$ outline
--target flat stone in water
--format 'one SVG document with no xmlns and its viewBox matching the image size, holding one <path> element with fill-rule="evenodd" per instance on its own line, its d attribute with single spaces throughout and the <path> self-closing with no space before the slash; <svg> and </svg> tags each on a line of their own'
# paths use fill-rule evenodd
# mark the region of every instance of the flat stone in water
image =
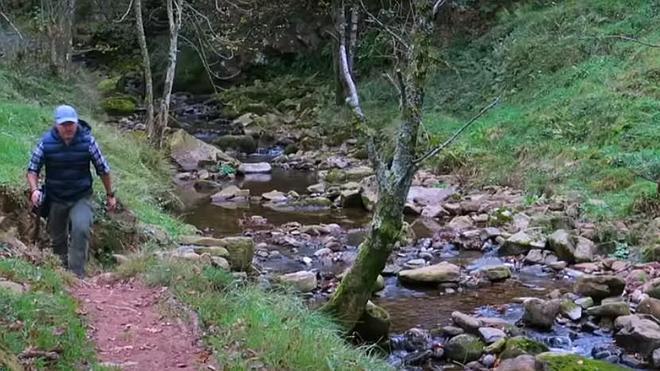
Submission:
<svg viewBox="0 0 660 371">
<path fill-rule="evenodd" d="M 502 330 L 494 328 L 488 327 L 482 327 L 478 329 L 478 330 L 481 337 L 487 344 L 490 344 L 495 342 L 498 340 L 506 337 L 506 334 Z"/>
</svg>

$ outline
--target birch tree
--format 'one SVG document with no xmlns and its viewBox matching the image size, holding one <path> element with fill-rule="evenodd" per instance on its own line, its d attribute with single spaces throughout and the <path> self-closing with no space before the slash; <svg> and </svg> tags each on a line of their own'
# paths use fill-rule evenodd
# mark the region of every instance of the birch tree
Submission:
<svg viewBox="0 0 660 371">
<path fill-rule="evenodd" d="M 70 68 L 72 53 L 73 26 L 75 13 L 76 0 L 40 0 L 40 6 L 49 45 L 49 54 L 50 66 L 53 73 L 61 77 L 67 77 Z"/>
<path fill-rule="evenodd" d="M 144 102 L 146 110 L 145 126 L 148 128 L 152 128 L 154 124 L 154 102 L 153 83 L 151 67 L 151 60 L 148 49 L 146 39 L 144 28 L 142 12 L 142 0 L 133 0 L 133 10 L 135 14 L 136 30 L 142 58 L 143 70 L 145 85 L 145 91 Z"/>
</svg>

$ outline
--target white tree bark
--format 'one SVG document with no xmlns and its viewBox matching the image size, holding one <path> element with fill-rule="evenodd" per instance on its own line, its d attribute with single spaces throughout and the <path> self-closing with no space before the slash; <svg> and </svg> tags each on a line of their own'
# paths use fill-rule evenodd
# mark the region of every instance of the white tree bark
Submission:
<svg viewBox="0 0 660 371">
<path fill-rule="evenodd" d="M 146 110 L 145 126 L 147 127 L 149 137 L 153 136 L 154 128 L 154 105 L 153 82 L 151 68 L 151 63 L 144 30 L 142 12 L 141 0 L 133 0 L 133 8 L 135 15 L 137 36 L 142 58 L 145 87 L 145 91 L 144 102 Z"/>
<path fill-rule="evenodd" d="M 347 46 L 346 30 L 347 26 L 345 14 L 345 8 L 342 1 L 338 14 L 339 54 L 339 69 L 341 78 L 344 85 L 347 96 L 346 99 L 348 104 L 354 112 L 360 121 L 365 121 L 365 116 L 361 107 L 357 90 L 349 65 Z"/>
</svg>

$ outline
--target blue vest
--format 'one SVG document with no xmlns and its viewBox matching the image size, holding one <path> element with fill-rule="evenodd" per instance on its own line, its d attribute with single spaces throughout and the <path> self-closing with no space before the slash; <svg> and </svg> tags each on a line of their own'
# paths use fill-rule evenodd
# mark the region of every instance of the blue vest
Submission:
<svg viewBox="0 0 660 371">
<path fill-rule="evenodd" d="M 79 120 L 77 131 L 71 142 L 67 146 L 63 141 L 55 128 L 45 134 L 42 139 L 46 179 L 45 183 L 46 195 L 50 201 L 75 201 L 92 194 L 92 176 L 90 170 L 91 155 L 89 149 L 92 138 L 91 133 L 91 128 L 85 121 Z"/>
</svg>

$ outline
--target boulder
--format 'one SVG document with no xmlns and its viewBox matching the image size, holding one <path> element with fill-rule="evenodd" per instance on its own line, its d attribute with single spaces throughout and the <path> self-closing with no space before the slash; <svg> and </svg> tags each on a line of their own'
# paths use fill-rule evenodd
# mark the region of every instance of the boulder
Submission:
<svg viewBox="0 0 660 371">
<path fill-rule="evenodd" d="M 527 354 L 530 355 L 534 355 L 549 351 L 547 346 L 543 344 L 525 337 L 521 336 L 517 336 L 507 340 L 506 344 L 504 349 L 500 355 L 501 359 L 506 359 L 515 358 L 521 355 Z"/>
<path fill-rule="evenodd" d="M 183 245 L 207 246 L 219 246 L 222 244 L 222 240 L 217 238 L 201 236 L 193 235 L 187 235 L 179 238 L 179 243 Z"/>
<path fill-rule="evenodd" d="M 523 230 L 509 237 L 499 249 L 499 254 L 504 256 L 524 254 L 528 252 L 532 248 L 532 244 L 535 240 Z"/>
<path fill-rule="evenodd" d="M 440 205 L 456 192 L 454 188 L 435 188 L 416 186 L 411 186 L 407 198 L 407 202 L 410 203 L 425 206 L 436 205 Z"/>
<path fill-rule="evenodd" d="M 652 297 L 647 297 L 640 302 L 637 308 L 637 313 L 642 314 L 649 314 L 660 320 L 660 300 Z"/>
<path fill-rule="evenodd" d="M 650 296 L 657 299 L 660 299 L 660 278 L 656 278 L 643 285 L 644 292 Z"/>
<path fill-rule="evenodd" d="M 216 193 L 211 196 L 212 203 L 221 203 L 229 201 L 246 201 L 250 194 L 248 190 L 243 190 L 234 185 L 231 185 Z"/>
<path fill-rule="evenodd" d="M 585 275 L 578 277 L 574 286 L 574 291 L 581 296 L 591 296 L 595 301 L 599 301 L 605 298 L 610 297 L 618 296 L 623 293 L 625 286 L 625 281 L 620 277 L 609 275 L 596 276 L 592 275 Z"/>
<path fill-rule="evenodd" d="M 222 257 L 226 258 L 230 256 L 229 252 L 226 248 L 219 246 L 197 246 L 193 249 L 195 253 L 200 254 L 200 255 L 205 253 L 210 255 L 213 256 Z"/>
<path fill-rule="evenodd" d="M 499 329 L 490 327 L 482 327 L 478 329 L 479 334 L 486 344 L 490 344 L 495 342 L 506 337 L 505 332 Z"/>
<path fill-rule="evenodd" d="M 284 193 L 276 190 L 275 190 L 262 194 L 262 198 L 268 201 L 274 202 L 276 203 L 285 202 L 289 199 L 288 198 Z"/>
<path fill-rule="evenodd" d="M 426 330 L 418 328 L 412 328 L 404 332 L 403 336 L 404 348 L 408 351 L 412 351 L 425 350 L 429 348 L 431 341 L 430 333 Z"/>
<path fill-rule="evenodd" d="M 494 266 L 482 268 L 480 271 L 489 281 L 494 282 L 506 280 L 506 279 L 511 277 L 512 273 L 509 267 L 505 265 L 497 265 L 499 266 Z"/>
<path fill-rule="evenodd" d="M 261 162 L 259 163 L 242 163 L 238 168 L 239 173 L 246 174 L 259 174 L 270 173 L 272 172 L 272 168 L 270 164 L 265 162 Z"/>
<path fill-rule="evenodd" d="M 560 305 L 560 312 L 566 317 L 574 321 L 578 321 L 582 316 L 582 309 L 579 305 L 572 301 L 568 300 L 563 300 Z"/>
<path fill-rule="evenodd" d="M 545 260 L 546 256 L 546 255 L 543 250 L 539 249 L 534 249 L 530 250 L 526 257 L 525 256 L 524 262 L 528 264 L 543 264 Z"/>
<path fill-rule="evenodd" d="M 559 259 L 567 261 L 571 263 L 575 263 L 575 245 L 570 235 L 567 231 L 563 229 L 559 229 L 550 235 L 547 239 L 546 244 L 546 248 L 555 252 Z"/>
<path fill-rule="evenodd" d="M 647 314 L 631 315 L 621 316 L 616 319 L 614 323 L 615 333 L 615 339 L 618 345 L 629 351 L 639 353 L 646 357 L 650 357 L 653 351 L 660 348 L 660 322 L 654 317 Z"/>
<path fill-rule="evenodd" d="M 391 323 L 389 313 L 384 309 L 376 305 L 370 301 L 368 301 L 364 312 L 357 324 L 354 330 L 358 333 L 363 340 L 372 342 L 376 342 L 380 340 L 387 339 L 389 335 L 389 331 Z"/>
<path fill-rule="evenodd" d="M 495 369 L 495 371 L 539 371 L 543 369 L 542 363 L 538 362 L 534 356 L 525 354 L 519 356 L 515 358 L 506 359 L 499 364 Z"/>
<path fill-rule="evenodd" d="M 255 245 L 253 239 L 249 237 L 227 237 L 222 239 L 220 246 L 228 250 L 229 254 L 228 259 L 233 270 L 246 271 L 251 268 Z"/>
<path fill-rule="evenodd" d="M 656 369 L 660 369 L 660 348 L 654 350 L 652 354 L 651 360 L 652 362 L 652 366 L 656 368 Z"/>
<path fill-rule="evenodd" d="M 560 302 L 557 300 L 553 300 L 547 301 L 536 298 L 527 299 L 523 304 L 524 309 L 523 318 L 523 322 L 530 326 L 544 330 L 548 330 L 552 328 L 556 317 L 560 309 Z"/>
<path fill-rule="evenodd" d="M 3 289 L 17 294 L 21 294 L 25 292 L 26 292 L 26 290 L 24 286 L 18 283 L 1 279 L 0 280 L 0 289 Z"/>
<path fill-rule="evenodd" d="M 484 344 L 480 339 L 473 335 L 467 334 L 461 334 L 450 339 L 445 346 L 445 353 L 448 358 L 462 363 L 466 363 L 477 360 L 480 358 L 484 348 Z"/>
<path fill-rule="evenodd" d="M 458 282 L 460 277 L 460 268 L 452 263 L 442 262 L 434 265 L 408 270 L 402 270 L 398 275 L 401 281 L 409 283 L 416 283 L 433 284 L 447 282 Z"/>
<path fill-rule="evenodd" d="M 472 219 L 468 216 L 459 216 L 455 217 L 449 222 L 448 227 L 449 227 L 455 230 L 461 231 L 473 228 L 474 227 L 474 223 Z"/>
<path fill-rule="evenodd" d="M 216 256 L 212 256 L 212 264 L 215 266 L 228 271 L 230 270 L 230 265 L 228 261 L 223 257 Z"/>
<path fill-rule="evenodd" d="M 285 274 L 279 277 L 279 280 L 281 283 L 290 285 L 294 287 L 301 292 L 309 292 L 315 289 L 317 285 L 317 278 L 315 273 L 307 271 L 301 271 L 287 274 Z"/>
<path fill-rule="evenodd" d="M 457 311 L 453 311 L 451 315 L 453 322 L 459 327 L 466 331 L 474 334 L 478 333 L 478 329 L 483 326 L 483 322 L 479 319 L 475 317 Z"/>
<path fill-rule="evenodd" d="M 630 315 L 630 310 L 627 303 L 621 301 L 619 302 L 614 302 L 604 303 L 598 306 L 595 306 L 587 309 L 586 312 L 589 315 L 597 317 L 605 317 L 614 319 L 620 316 Z"/>
<path fill-rule="evenodd" d="M 594 302 L 592 298 L 590 297 L 583 297 L 585 298 L 580 298 L 575 300 L 575 304 L 579 306 L 583 309 L 586 309 L 593 306 L 594 304 Z"/>
<path fill-rule="evenodd" d="M 576 240 L 577 238 L 574 255 L 576 263 L 589 262 L 593 261 L 594 254 L 596 249 L 594 242 L 586 238 L 577 235 Z"/>
<path fill-rule="evenodd" d="M 324 184 L 320 183 L 317 184 L 307 187 L 307 191 L 310 193 L 321 193 L 325 192 L 325 188 Z"/>
<path fill-rule="evenodd" d="M 359 189 L 347 189 L 340 192 L 340 203 L 343 208 L 363 208 L 362 196 Z"/>
<path fill-rule="evenodd" d="M 173 160 L 185 171 L 190 171 L 198 169 L 201 162 L 210 162 L 212 163 L 221 162 L 236 166 L 240 165 L 239 161 L 227 155 L 219 149 L 196 138 L 186 132 L 181 128 L 171 136 L 169 142 L 170 153 Z"/>
</svg>

